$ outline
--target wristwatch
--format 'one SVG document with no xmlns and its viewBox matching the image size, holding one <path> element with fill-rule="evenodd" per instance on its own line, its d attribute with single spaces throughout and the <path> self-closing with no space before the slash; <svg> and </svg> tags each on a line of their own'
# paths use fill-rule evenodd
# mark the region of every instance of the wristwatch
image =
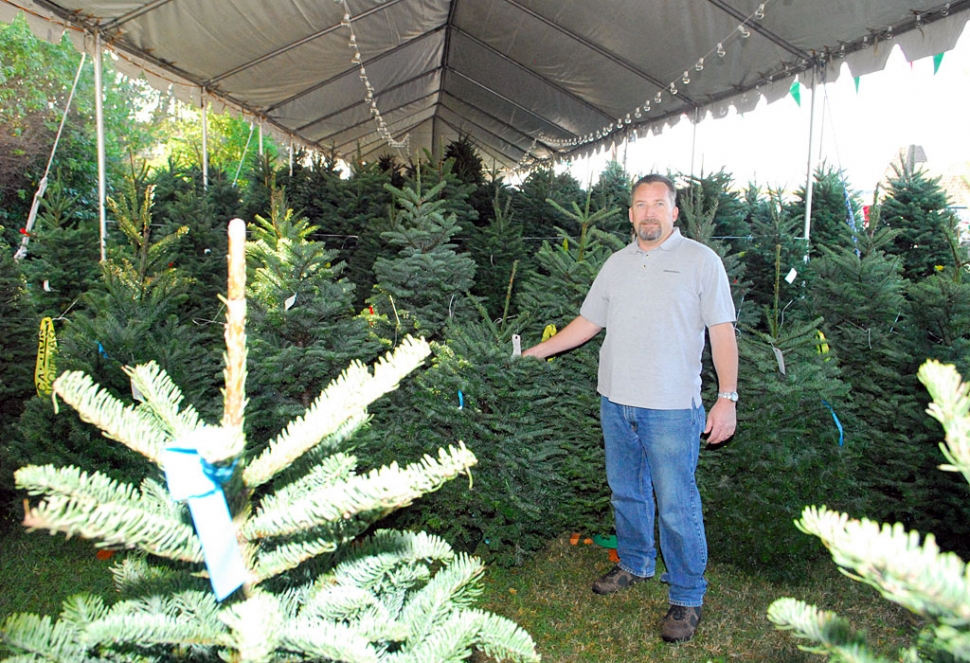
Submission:
<svg viewBox="0 0 970 663">
<path fill-rule="evenodd" d="M 724 398 L 736 403 L 739 398 L 738 392 L 718 392 L 718 398 Z"/>
</svg>

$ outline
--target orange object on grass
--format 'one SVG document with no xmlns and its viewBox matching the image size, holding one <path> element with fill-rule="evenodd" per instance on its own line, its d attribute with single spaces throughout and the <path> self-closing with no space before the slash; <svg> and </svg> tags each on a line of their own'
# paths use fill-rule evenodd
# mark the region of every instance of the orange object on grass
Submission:
<svg viewBox="0 0 970 663">
<path fill-rule="evenodd" d="M 614 563 L 619 563 L 620 560 L 618 555 L 616 549 L 609 549 L 609 560 Z"/>
<path fill-rule="evenodd" d="M 99 549 L 96 554 L 97 559 L 105 561 L 108 560 L 115 554 L 115 550 L 103 549 Z"/>
<path fill-rule="evenodd" d="M 580 538 L 580 533 L 572 533 L 570 537 L 570 544 L 573 545 L 578 545 Z"/>
</svg>

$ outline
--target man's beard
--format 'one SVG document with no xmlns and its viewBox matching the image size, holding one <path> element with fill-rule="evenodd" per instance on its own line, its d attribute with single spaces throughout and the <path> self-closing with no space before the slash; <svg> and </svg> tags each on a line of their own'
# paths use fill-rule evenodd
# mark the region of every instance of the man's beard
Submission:
<svg viewBox="0 0 970 663">
<path fill-rule="evenodd" d="M 659 224 L 654 227 L 641 224 L 637 230 L 637 234 L 640 240 L 648 242 L 656 241 L 661 238 L 663 230 Z"/>
</svg>

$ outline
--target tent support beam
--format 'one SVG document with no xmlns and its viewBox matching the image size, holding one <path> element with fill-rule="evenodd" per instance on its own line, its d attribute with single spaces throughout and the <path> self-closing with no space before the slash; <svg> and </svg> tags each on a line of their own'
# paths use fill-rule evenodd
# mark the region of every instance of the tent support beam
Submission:
<svg viewBox="0 0 970 663">
<path fill-rule="evenodd" d="M 807 169 L 805 191 L 805 213 L 804 226 L 805 254 L 806 261 L 808 256 L 811 226 L 811 219 L 813 200 L 814 173 L 816 166 L 816 154 L 814 142 L 814 128 L 818 94 L 817 93 L 819 67 L 817 63 L 812 70 L 811 99 L 809 127 L 809 139 Z"/>
<path fill-rule="evenodd" d="M 105 263 L 106 257 L 106 170 L 103 99 L 102 54 L 102 44 L 100 32 L 95 32 L 95 46 L 94 63 L 95 85 L 96 127 L 97 154 L 98 186 L 100 245 L 100 261 Z"/>
<path fill-rule="evenodd" d="M 208 186 L 208 133 L 207 110 L 207 95 L 206 90 L 203 86 L 201 93 L 201 112 L 202 134 L 202 159 L 203 181 L 203 189 L 207 192 Z"/>
</svg>

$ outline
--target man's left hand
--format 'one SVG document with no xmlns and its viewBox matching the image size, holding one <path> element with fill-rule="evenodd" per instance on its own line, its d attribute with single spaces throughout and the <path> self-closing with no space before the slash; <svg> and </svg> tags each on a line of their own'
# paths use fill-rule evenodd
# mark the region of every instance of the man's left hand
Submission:
<svg viewBox="0 0 970 663">
<path fill-rule="evenodd" d="M 731 438 L 734 434 L 737 426 L 736 409 L 736 403 L 726 398 L 718 398 L 708 413 L 704 434 L 708 435 L 707 444 L 712 446 L 720 444 Z"/>
</svg>

